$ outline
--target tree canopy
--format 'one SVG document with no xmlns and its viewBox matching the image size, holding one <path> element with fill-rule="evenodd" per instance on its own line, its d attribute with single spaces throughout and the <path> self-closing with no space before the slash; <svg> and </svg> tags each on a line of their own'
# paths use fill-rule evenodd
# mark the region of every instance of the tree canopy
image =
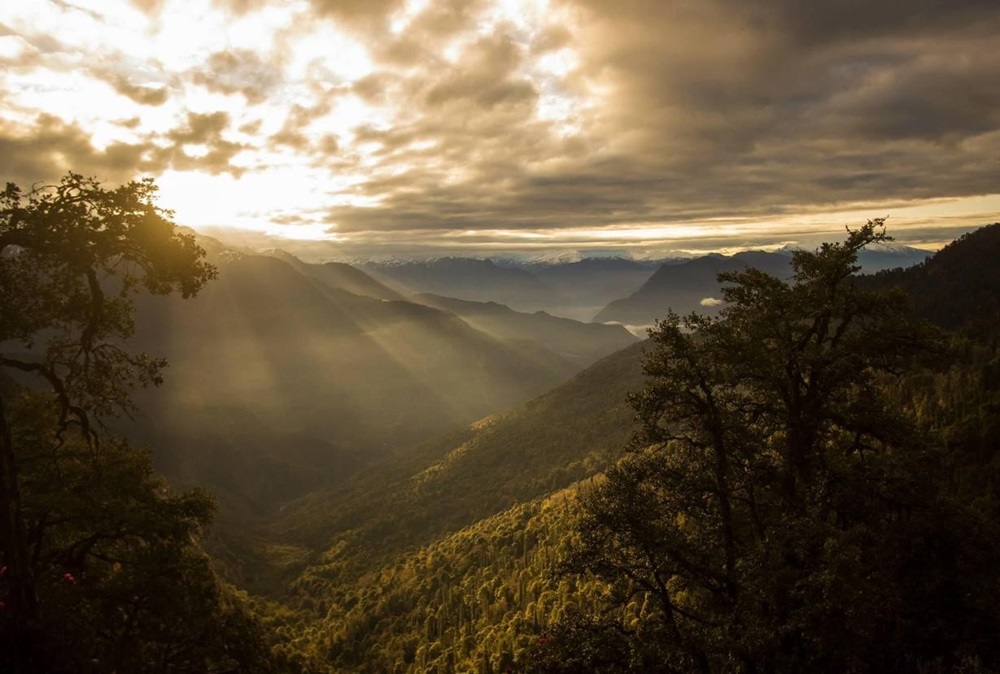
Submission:
<svg viewBox="0 0 1000 674">
<path fill-rule="evenodd" d="M 109 190 L 93 179 L 70 173 L 55 185 L 40 185 L 26 191 L 10 183 L 0 196 L 0 564 L 2 568 L 0 624 L 4 643 L 3 666 L 18 671 L 83 671 L 79 659 L 65 659 L 57 644 L 103 641 L 121 646 L 121 639 L 136 638 L 153 623 L 166 630 L 170 619 L 156 608 L 111 604 L 115 588 L 141 603 L 157 593 L 141 590 L 134 574 L 142 567 L 170 569 L 147 578 L 214 580 L 204 560 L 192 557 L 191 536 L 210 517 L 212 503 L 200 494 L 173 496 L 149 475 L 148 460 L 118 441 L 101 441 L 101 419 L 129 408 L 133 387 L 160 383 L 163 360 L 127 351 L 126 342 L 134 330 L 132 298 L 136 292 L 195 294 L 215 273 L 192 234 L 178 230 L 169 212 L 155 205 L 156 187 L 151 180 L 134 181 Z M 88 660 L 87 669 L 108 671 L 136 660 L 110 646 L 95 646 L 105 656 Z M 66 611 L 67 586 L 78 588 L 76 611 Z M 102 604 L 101 619 L 87 613 Z M 33 402 L 39 394 L 47 397 L 44 403 Z M 117 627 L 109 618 L 120 616 Z M 165 663 L 158 671 L 172 671 Z"/>
<path fill-rule="evenodd" d="M 718 318 L 670 315 L 650 332 L 655 348 L 646 359 L 647 387 L 632 398 L 641 424 L 628 454 L 585 501 L 579 544 L 567 562 L 567 570 L 592 573 L 614 588 L 605 612 L 564 623 L 535 665 L 539 671 L 570 671 L 565 663 L 591 671 L 810 672 L 915 671 L 980 658 L 994 666 L 1000 655 L 988 635 L 997 628 L 997 582 L 983 558 L 996 559 L 996 545 L 982 546 L 983 532 L 993 526 L 985 517 L 948 499 L 940 454 L 884 390 L 885 379 L 905 370 L 917 356 L 941 349 L 935 331 L 908 318 L 900 296 L 863 289 L 851 280 L 862 247 L 886 240 L 882 221 L 873 221 L 838 242 L 794 254 L 792 279 L 780 279 L 753 269 L 720 275 L 726 305 Z M 581 648 L 581 641 L 605 647 Z"/>
</svg>

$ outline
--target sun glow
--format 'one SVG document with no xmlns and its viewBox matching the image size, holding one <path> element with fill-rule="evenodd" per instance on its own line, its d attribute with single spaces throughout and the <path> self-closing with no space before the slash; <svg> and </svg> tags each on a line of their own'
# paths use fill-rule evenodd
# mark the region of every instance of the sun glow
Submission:
<svg viewBox="0 0 1000 674">
<path fill-rule="evenodd" d="M 322 224 L 283 224 L 279 225 L 265 225 L 262 230 L 265 234 L 291 240 L 336 241 L 341 240 L 336 234 L 330 231 L 330 226 Z"/>
</svg>

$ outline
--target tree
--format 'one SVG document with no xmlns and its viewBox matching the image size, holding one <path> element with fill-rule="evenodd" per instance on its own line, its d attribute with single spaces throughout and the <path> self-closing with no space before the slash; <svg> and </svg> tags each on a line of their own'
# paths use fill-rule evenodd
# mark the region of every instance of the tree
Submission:
<svg viewBox="0 0 1000 674">
<path fill-rule="evenodd" d="M 134 387 L 159 383 L 164 361 L 127 352 L 123 344 L 134 332 L 132 295 L 139 290 L 160 294 L 176 292 L 190 298 L 216 273 L 192 235 L 180 232 L 171 220 L 171 213 L 155 206 L 156 187 L 151 180 L 134 181 L 113 189 L 105 189 L 97 181 L 70 173 L 56 185 L 39 186 L 25 192 L 11 183 L 0 196 L 0 374 L 6 384 L 0 392 L 0 557 L 7 591 L 1 623 L 16 671 L 41 671 L 43 652 L 38 596 L 30 558 L 19 477 L 17 434 L 11 423 L 11 396 L 28 380 L 39 382 L 51 392 L 56 413 L 51 432 L 57 444 L 67 440 L 67 433 L 75 430 L 89 447 L 98 447 L 100 419 L 130 407 L 129 394 Z"/>
<path fill-rule="evenodd" d="M 258 625 L 239 596 L 218 581 L 205 555 L 194 542 L 215 508 L 210 496 L 198 489 L 176 494 L 151 469 L 149 455 L 123 441 L 104 436 L 97 447 L 72 434 L 61 443 L 52 440 L 52 428 L 57 416 L 50 401 L 30 391 L 8 395 L 8 409 L 18 451 L 24 519 L 40 609 L 39 621 L 44 638 L 45 660 L 35 666 L 53 672 L 200 672 L 209 673 L 266 671 L 269 659 Z M 7 651 L 0 655 L 0 672 L 5 670 Z"/>
<path fill-rule="evenodd" d="M 881 219 L 849 232 L 844 242 L 794 253 L 788 282 L 753 269 L 720 275 L 726 305 L 717 319 L 670 314 L 650 333 L 656 349 L 646 359 L 647 387 L 632 399 L 640 424 L 630 451 L 585 502 L 578 547 L 566 563 L 569 571 L 589 572 L 608 583 L 618 599 L 607 606 L 614 623 L 629 636 L 633 671 L 689 672 L 906 671 L 973 649 L 983 623 L 996 628 L 996 581 L 984 573 L 997 550 L 972 550 L 969 543 L 981 537 L 983 522 L 949 501 L 935 478 L 941 476 L 935 450 L 881 390 L 884 378 L 903 371 L 917 355 L 935 349 L 935 332 L 908 319 L 901 296 L 864 290 L 852 281 L 861 248 L 887 240 Z M 621 612 L 637 593 L 648 600 L 637 631 L 628 629 Z"/>
</svg>

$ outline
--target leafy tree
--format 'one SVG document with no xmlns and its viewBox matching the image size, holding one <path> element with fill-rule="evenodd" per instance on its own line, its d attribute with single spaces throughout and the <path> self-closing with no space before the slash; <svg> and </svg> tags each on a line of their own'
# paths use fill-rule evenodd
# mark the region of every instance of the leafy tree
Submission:
<svg viewBox="0 0 1000 674">
<path fill-rule="evenodd" d="M 177 292 L 192 297 L 215 273 L 192 235 L 178 231 L 168 212 L 154 205 L 156 186 L 148 179 L 105 190 L 97 181 L 70 173 L 56 185 L 45 185 L 25 191 L 10 183 L 0 195 L 0 375 L 6 383 L 0 393 L 0 558 L 4 573 L 4 609 L 0 616 L 7 656 L 16 671 L 42 671 L 45 650 L 39 597 L 19 475 L 20 433 L 12 421 L 12 400 L 29 380 L 39 382 L 52 393 L 55 413 L 50 436 L 58 445 L 69 440 L 67 433 L 74 429 L 87 446 L 97 451 L 99 420 L 113 413 L 130 408 L 129 393 L 137 385 L 159 384 L 163 361 L 125 351 L 123 342 L 134 333 L 132 296 L 140 289 L 159 294 Z"/>
<path fill-rule="evenodd" d="M 606 482 L 586 499 L 579 544 L 566 563 L 570 571 L 589 572 L 609 583 L 617 599 L 590 626 L 610 621 L 629 637 L 628 655 L 593 671 L 644 671 L 685 672 L 821 672 L 914 671 L 933 662 L 982 657 L 995 664 L 999 653 L 987 636 L 997 628 L 996 546 L 981 544 L 992 525 L 943 493 L 940 457 L 882 390 L 883 378 L 904 370 L 915 356 L 935 349 L 935 332 L 908 319 L 900 296 L 864 290 L 852 281 L 860 249 L 887 239 L 880 219 L 849 232 L 845 242 L 794 253 L 790 283 L 752 269 L 720 275 L 726 306 L 718 318 L 670 315 L 650 333 L 657 348 L 646 359 L 647 388 L 632 398 L 641 424 L 628 456 L 607 473 Z M 555 640 L 535 670 L 562 671 L 555 663 L 590 651 L 577 643 Z M 636 622 L 626 616 L 637 595 L 644 598 L 644 609 Z M 586 621 L 562 629 L 581 636 Z"/>
<path fill-rule="evenodd" d="M 24 391 L 7 397 L 18 454 L 24 514 L 40 611 L 39 620 L 45 648 L 44 667 L 53 672 L 161 672 L 198 671 L 207 673 L 264 671 L 269 659 L 259 628 L 239 597 L 217 581 L 206 556 L 193 543 L 215 508 L 210 496 L 198 490 L 175 494 L 152 472 L 148 455 L 119 440 L 105 438 L 96 446 L 72 435 L 63 442 L 53 441 L 51 429 L 57 417 L 49 401 Z"/>
</svg>

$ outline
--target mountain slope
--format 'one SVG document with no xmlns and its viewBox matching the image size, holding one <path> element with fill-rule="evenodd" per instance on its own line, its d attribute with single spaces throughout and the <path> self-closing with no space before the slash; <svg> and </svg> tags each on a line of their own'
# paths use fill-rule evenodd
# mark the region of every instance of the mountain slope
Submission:
<svg viewBox="0 0 1000 674">
<path fill-rule="evenodd" d="M 598 322 L 615 322 L 640 326 L 653 324 L 656 319 L 663 318 L 669 308 L 681 314 L 697 311 L 701 313 L 714 313 L 711 304 L 701 305 L 705 301 L 719 297 L 719 285 L 716 278 L 719 273 L 737 271 L 751 266 L 782 278 L 790 275 L 790 254 L 749 251 L 729 257 L 713 254 L 679 264 L 661 266 L 640 289 L 628 297 L 610 303 L 593 318 Z"/>
<path fill-rule="evenodd" d="M 304 611 L 294 631 L 317 657 L 317 666 L 344 671 L 516 671 L 549 625 L 575 607 L 587 607 L 604 588 L 585 579 L 554 576 L 561 547 L 572 534 L 573 493 L 556 491 L 582 478 L 573 489 L 588 489 L 586 477 L 601 469 L 623 444 L 631 429 L 631 413 L 623 401 L 626 390 L 640 388 L 641 344 L 604 359 L 566 384 L 508 414 L 500 415 L 397 455 L 332 492 L 315 495 L 287 509 L 275 525 L 291 543 L 318 547 L 292 586 L 288 602 Z M 935 268 L 962 275 L 962 282 L 945 282 L 947 292 L 986 291 L 973 297 L 986 314 L 996 316 L 998 290 L 992 276 L 990 237 L 1000 237 L 1000 227 L 959 242 L 919 268 L 900 274 L 903 279 L 941 278 Z M 921 404 L 928 415 L 948 418 L 942 401 L 993 425 L 992 435 L 984 436 L 976 424 L 969 425 L 968 436 L 980 439 L 980 459 L 992 467 L 994 451 L 980 438 L 996 436 L 996 408 L 981 405 L 990 380 L 995 401 L 998 362 L 994 355 L 987 368 L 977 368 L 983 389 L 972 391 L 969 378 L 958 377 L 943 391 L 932 378 L 945 375 L 921 373 L 908 383 L 930 397 Z M 637 616 L 648 609 L 641 599 L 632 608 Z M 912 405 L 910 394 L 901 395 L 900 405 Z M 956 433 L 943 434 L 954 443 Z M 975 314 L 970 303 L 964 315 Z M 979 472 L 991 476 L 994 467 Z M 965 268 L 978 259 L 971 273 Z"/>
<path fill-rule="evenodd" d="M 307 263 L 288 253 L 280 250 L 274 250 L 269 254 L 287 263 L 302 274 L 309 276 L 332 288 L 346 291 L 358 295 L 377 299 L 398 301 L 406 299 L 402 294 L 378 281 L 362 271 L 348 264 L 335 262 L 328 262 L 320 264 Z"/>
<path fill-rule="evenodd" d="M 406 550 L 388 563 L 375 565 L 372 572 L 347 585 L 339 582 L 343 561 L 335 551 L 307 570 L 295 583 L 292 604 L 302 612 L 303 620 L 289 627 L 297 636 L 302 652 L 313 655 L 307 666 L 321 672 L 332 665 L 337 671 L 492 672 L 516 671 L 524 652 L 563 614 L 574 607 L 590 608 L 605 589 L 602 585 L 574 577 L 554 582 L 556 565 L 571 533 L 576 511 L 575 490 L 566 490 L 545 498 L 522 503 L 420 547 Z"/>
<path fill-rule="evenodd" d="M 791 254 L 793 249 L 788 248 L 779 252 L 749 251 L 738 253 L 730 257 L 714 254 L 679 263 L 662 265 L 641 288 L 628 297 L 613 301 L 595 315 L 594 320 L 600 322 L 617 322 L 630 325 L 649 325 L 666 314 L 669 308 L 682 315 L 694 311 L 711 314 L 716 312 L 714 300 L 721 296 L 716 278 L 719 273 L 738 271 L 748 267 L 754 267 L 780 278 L 788 278 L 791 273 Z M 900 267 L 908 267 L 923 261 L 929 256 L 929 252 L 903 246 L 881 246 L 862 251 L 858 260 L 864 274 Z"/>
<path fill-rule="evenodd" d="M 456 426 L 510 407 L 565 380 L 579 368 L 540 347 L 503 343 L 474 329 L 452 314 L 408 302 L 377 300 L 334 288 L 274 257 L 228 253 L 219 255 L 219 278 L 193 300 L 147 296 L 142 303 L 136 345 L 149 353 L 166 356 L 171 363 L 163 389 L 139 397 L 146 416 L 134 433 L 164 449 L 155 454 L 159 467 L 183 484 L 203 484 L 220 493 L 225 504 L 241 503 L 244 508 L 260 511 L 316 488 L 340 481 L 366 463 Z"/>
<path fill-rule="evenodd" d="M 908 268 L 923 262 L 933 255 L 934 252 L 901 245 L 885 244 L 862 250 L 859 255 L 858 262 L 862 268 L 862 274 L 873 274 L 883 271 L 900 268 Z"/>
<path fill-rule="evenodd" d="M 396 455 L 386 461 L 362 472 L 348 483 L 332 491 L 315 494 L 286 509 L 270 528 L 276 535 L 313 546 L 325 547 L 330 541 L 349 540 L 351 548 L 366 559 L 375 554 L 387 554 L 460 528 L 519 503 L 544 495 L 597 472 L 623 448 L 631 434 L 633 412 L 625 400 L 629 391 L 640 388 L 642 380 L 640 365 L 644 344 L 636 344 L 605 358 L 557 388 L 512 411 L 492 417 Z"/>
<path fill-rule="evenodd" d="M 379 279 L 387 279 L 414 293 L 428 293 L 481 302 L 494 301 L 522 311 L 535 311 L 560 304 L 557 293 L 525 269 L 501 267 L 488 259 L 446 257 L 431 260 L 383 263 L 369 262 L 362 266 L 364 270 Z"/>
<path fill-rule="evenodd" d="M 879 287 L 898 286 L 904 290 L 917 313 L 940 326 L 949 329 L 970 329 L 984 335 L 1000 326 L 1000 273 L 995 272 L 997 261 L 1000 257 L 1000 222 L 970 232 L 943 248 L 922 264 L 911 268 L 885 271 L 868 278 L 862 278 L 860 282 Z M 982 270 L 993 270 L 994 273 L 984 274 Z"/>
<path fill-rule="evenodd" d="M 532 314 L 517 312 L 503 305 L 492 302 L 484 303 L 427 294 L 413 296 L 413 301 L 453 313 L 474 328 L 503 341 L 532 341 L 582 367 L 588 366 L 600 358 L 636 342 L 637 338 L 622 327 L 595 323 L 584 323 L 570 319 L 557 317 L 541 311 Z"/>
</svg>

